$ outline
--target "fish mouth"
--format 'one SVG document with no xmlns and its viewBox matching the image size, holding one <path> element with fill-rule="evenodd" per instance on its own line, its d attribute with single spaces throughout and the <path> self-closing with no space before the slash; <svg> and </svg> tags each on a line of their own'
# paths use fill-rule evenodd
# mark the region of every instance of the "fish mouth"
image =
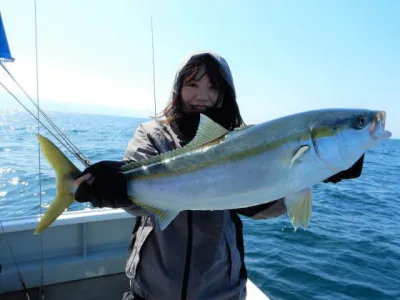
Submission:
<svg viewBox="0 0 400 300">
<path fill-rule="evenodd" d="M 375 116 L 371 124 L 368 129 L 369 132 L 372 139 L 377 140 L 387 139 L 391 137 L 392 133 L 389 131 L 385 130 L 386 118 L 386 112 L 384 111 L 378 111 Z"/>
</svg>

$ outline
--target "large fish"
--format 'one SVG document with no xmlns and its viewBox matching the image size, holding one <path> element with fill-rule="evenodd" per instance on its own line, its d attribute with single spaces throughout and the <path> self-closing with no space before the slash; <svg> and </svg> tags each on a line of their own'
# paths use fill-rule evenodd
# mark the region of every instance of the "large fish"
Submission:
<svg viewBox="0 0 400 300">
<path fill-rule="evenodd" d="M 182 210 L 217 210 L 242 208 L 269 202 L 283 197 L 292 224 L 296 229 L 298 226 L 307 227 L 311 216 L 312 198 L 312 186 L 350 167 L 367 151 L 390 137 L 391 133 L 385 130 L 386 112 L 360 109 L 323 109 L 290 115 L 255 125 L 242 127 L 230 132 L 202 114 L 196 137 L 184 147 L 145 160 L 128 163 L 121 167 L 126 177 L 129 196 L 132 202 L 153 214 L 163 230 Z M 56 196 L 36 228 L 35 233 L 39 233 L 50 225 L 74 200 L 74 178 L 81 173 L 66 156 L 50 141 L 42 136 L 38 135 L 43 153 L 56 172 L 57 181 Z"/>
</svg>

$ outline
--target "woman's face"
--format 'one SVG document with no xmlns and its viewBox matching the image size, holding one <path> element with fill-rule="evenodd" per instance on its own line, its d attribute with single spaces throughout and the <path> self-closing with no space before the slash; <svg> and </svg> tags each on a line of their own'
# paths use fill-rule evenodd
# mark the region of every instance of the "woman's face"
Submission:
<svg viewBox="0 0 400 300">
<path fill-rule="evenodd" d="M 202 66 L 192 80 L 184 83 L 181 92 L 182 104 L 183 112 L 187 114 L 193 114 L 204 113 L 207 109 L 215 106 L 217 102 L 218 98 L 220 92 L 217 87 L 213 86 L 209 78 L 205 73 L 205 68 L 206 67 Z M 199 79 L 197 78 L 202 77 Z"/>
</svg>

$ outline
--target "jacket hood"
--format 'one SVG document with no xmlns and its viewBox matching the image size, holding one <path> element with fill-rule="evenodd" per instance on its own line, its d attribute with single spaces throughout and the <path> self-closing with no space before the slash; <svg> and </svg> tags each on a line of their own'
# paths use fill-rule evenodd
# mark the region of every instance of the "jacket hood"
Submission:
<svg viewBox="0 0 400 300">
<path fill-rule="evenodd" d="M 235 95 L 235 88 L 233 79 L 231 71 L 229 66 L 225 59 L 217 53 L 210 51 L 198 50 L 191 53 L 187 56 L 183 60 L 177 70 L 173 84 L 172 95 L 173 96 L 171 99 L 178 93 L 178 81 L 179 75 L 183 68 L 192 60 L 203 56 L 207 56 L 211 57 L 214 61 L 218 63 L 222 75 L 232 89 Z"/>
</svg>

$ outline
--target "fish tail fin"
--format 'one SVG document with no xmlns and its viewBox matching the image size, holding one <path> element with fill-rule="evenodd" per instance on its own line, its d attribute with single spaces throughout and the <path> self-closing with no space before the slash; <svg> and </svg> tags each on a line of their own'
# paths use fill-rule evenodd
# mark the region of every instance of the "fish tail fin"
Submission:
<svg viewBox="0 0 400 300">
<path fill-rule="evenodd" d="M 34 234 L 38 234 L 52 224 L 64 211 L 68 207 L 74 202 L 74 195 L 73 191 L 74 187 L 74 179 L 81 173 L 77 167 L 61 152 L 61 150 L 48 139 L 38 133 L 37 137 L 41 147 L 43 154 L 56 173 L 56 196 L 41 219 L 34 232 Z"/>
</svg>

